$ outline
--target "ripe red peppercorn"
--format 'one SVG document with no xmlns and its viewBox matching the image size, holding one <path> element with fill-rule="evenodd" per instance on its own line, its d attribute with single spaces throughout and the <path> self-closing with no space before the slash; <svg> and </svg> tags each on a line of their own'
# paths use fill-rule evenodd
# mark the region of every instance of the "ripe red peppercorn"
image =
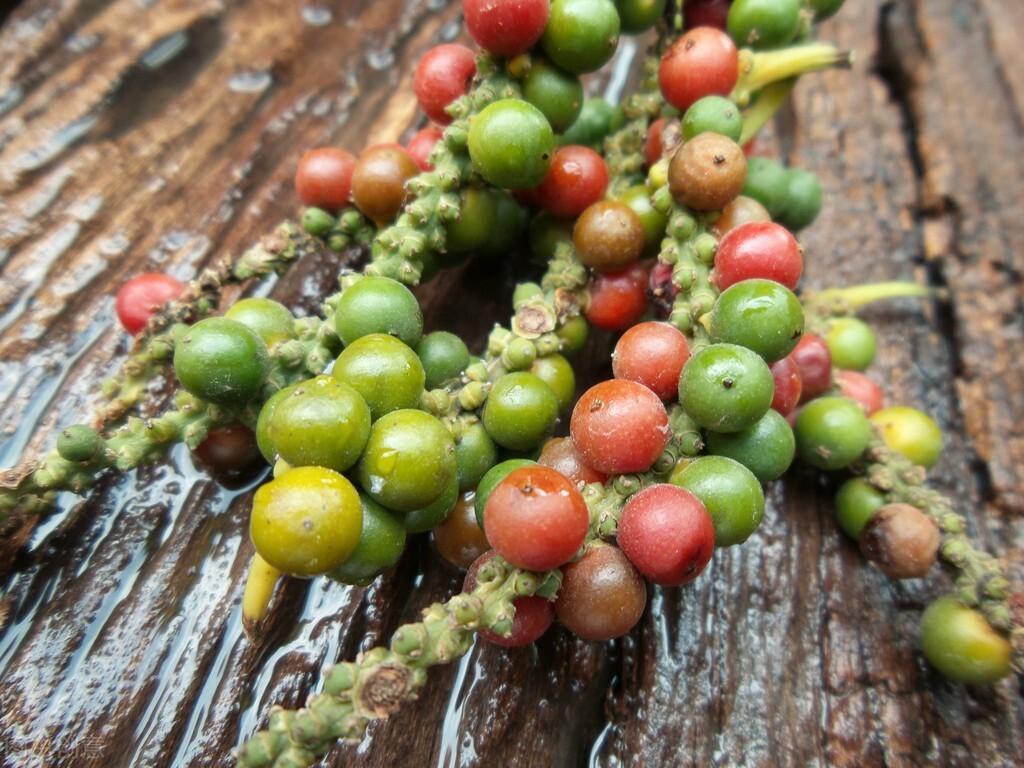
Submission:
<svg viewBox="0 0 1024 768">
<path fill-rule="evenodd" d="M 744 280 L 757 278 L 775 281 L 782 284 L 791 290 L 795 289 L 802 273 L 803 263 L 802 250 L 793 235 L 781 225 L 771 222 L 748 222 L 728 231 L 719 243 L 715 258 L 712 278 L 718 288 L 723 291 L 732 285 Z"/>
<path fill-rule="evenodd" d="M 126 331 L 134 335 L 140 332 L 146 325 L 151 317 L 166 303 L 180 296 L 185 288 L 184 284 L 169 275 L 161 273 L 144 273 L 125 282 L 118 291 L 115 300 L 115 307 L 119 320 Z"/>
<path fill-rule="evenodd" d="M 465 46 L 457 44 L 442 44 L 434 47 L 421 57 L 416 67 L 413 86 L 418 103 L 428 118 L 442 125 L 448 125 L 453 119 L 445 110 L 448 105 L 467 92 L 476 71 L 475 57 L 473 51 Z"/>
<path fill-rule="evenodd" d="M 431 125 L 420 130 L 410 139 L 406 146 L 406 150 L 422 171 L 428 171 L 434 169 L 428 158 L 435 145 L 443 137 L 443 131 L 438 127 Z"/>
<path fill-rule="evenodd" d="M 470 35 L 480 47 L 494 54 L 510 58 L 526 52 L 539 40 L 547 24 L 550 12 L 549 0 L 463 0 L 463 12 L 467 29 Z"/>
<path fill-rule="evenodd" d="M 604 158 L 589 147 L 570 145 L 558 149 L 554 155 L 544 180 L 538 188 L 537 199 L 542 207 L 554 216 L 564 218 L 576 218 L 589 206 L 602 198 L 610 180 Z"/>
<path fill-rule="evenodd" d="M 666 100 L 679 110 L 684 111 L 700 98 L 710 95 L 728 95 L 735 85 L 738 77 L 738 54 L 735 44 L 725 32 L 709 27 L 699 27 L 685 33 L 666 51 L 661 60 L 658 74 L 661 91 Z"/>
<path fill-rule="evenodd" d="M 664 405 L 656 394 L 642 384 L 623 379 L 612 379 L 593 386 L 582 395 L 573 410 L 570 425 L 570 433 L 578 451 L 588 465 L 608 474 L 616 474 L 646 471 L 661 454 L 669 438 L 668 416 Z"/>
<path fill-rule="evenodd" d="M 555 606 L 556 616 L 565 627 L 581 638 L 592 641 L 605 641 L 626 635 L 642 617 L 646 602 L 646 587 L 641 576 L 621 551 L 612 545 L 599 544 L 590 549 L 580 560 L 569 565 L 563 571 L 563 580 Z"/>
<path fill-rule="evenodd" d="M 865 411 L 868 416 L 883 408 L 884 403 L 884 394 L 882 388 L 867 376 L 860 372 L 847 370 L 841 370 L 836 372 L 836 381 L 839 386 L 842 395 L 858 403 Z"/>
<path fill-rule="evenodd" d="M 662 134 L 666 122 L 666 118 L 659 118 L 650 124 L 645 140 L 644 147 L 644 156 L 646 165 L 649 167 L 655 164 L 661 158 L 663 153 Z"/>
<path fill-rule="evenodd" d="M 356 163 L 356 157 L 343 149 L 326 147 L 309 150 L 303 154 L 299 161 L 295 179 L 296 194 L 304 205 L 317 207 L 336 212 L 350 202 L 352 178 Z"/>
<path fill-rule="evenodd" d="M 513 599 L 515 614 L 509 636 L 503 636 L 487 629 L 478 630 L 478 635 L 488 642 L 507 648 L 526 646 L 534 642 L 544 634 L 554 621 L 554 608 L 552 603 L 545 598 L 533 596 L 523 596 Z M 497 555 L 496 551 L 491 550 L 481 555 L 470 565 L 463 584 L 463 591 L 468 593 L 477 587 L 477 575 L 481 567 Z"/>
<path fill-rule="evenodd" d="M 539 464 L 552 468 L 574 483 L 603 483 L 607 479 L 607 475 L 596 470 L 585 464 L 571 439 L 567 437 L 556 437 L 548 440 L 545 444 L 537 460 Z"/>
<path fill-rule="evenodd" d="M 691 582 L 703 571 L 712 556 L 715 538 L 714 526 L 710 515 L 701 501 L 689 491 L 671 484 L 658 484 L 646 488 L 629 499 L 622 511 L 617 535 L 618 545 L 637 569 L 652 582 L 666 586 L 677 586 Z"/>
<path fill-rule="evenodd" d="M 614 350 L 612 364 L 615 377 L 635 381 L 649 388 L 664 401 L 674 400 L 678 395 L 679 378 L 683 367 L 689 357 L 689 346 L 685 336 L 676 327 L 663 323 L 650 321 L 633 326 L 620 338 Z"/>
<path fill-rule="evenodd" d="M 810 333 L 805 333 L 792 351 L 789 356 L 798 367 L 802 384 L 800 403 L 805 402 L 824 393 L 830 388 L 832 381 L 831 377 L 832 371 L 831 355 L 827 345 L 820 336 Z"/>
<path fill-rule="evenodd" d="M 774 381 L 774 392 L 771 407 L 783 416 L 788 416 L 799 403 L 802 390 L 802 381 L 797 363 L 789 356 L 788 356 L 775 362 L 770 366 Z"/>
<path fill-rule="evenodd" d="M 357 162 L 352 179 L 352 197 L 359 209 L 380 226 L 389 223 L 401 209 L 405 199 L 405 182 L 420 172 L 417 164 L 402 146 L 392 143 L 371 146 L 362 152 Z"/>
<path fill-rule="evenodd" d="M 514 469 L 492 490 L 484 508 L 484 530 L 493 548 L 515 567 L 540 571 L 559 567 L 571 559 L 583 543 L 589 524 L 589 514 L 584 499 L 571 481 L 551 468 L 538 465 Z"/>
<path fill-rule="evenodd" d="M 684 28 L 688 30 L 704 26 L 725 30 L 730 6 L 730 0 L 687 0 L 684 6 Z"/>
<path fill-rule="evenodd" d="M 643 315 L 647 307 L 646 284 L 648 278 L 646 270 L 639 263 L 619 272 L 599 274 L 593 276 L 588 287 L 589 301 L 585 314 L 588 321 L 596 327 L 606 330 L 622 330 L 631 326 Z"/>
</svg>

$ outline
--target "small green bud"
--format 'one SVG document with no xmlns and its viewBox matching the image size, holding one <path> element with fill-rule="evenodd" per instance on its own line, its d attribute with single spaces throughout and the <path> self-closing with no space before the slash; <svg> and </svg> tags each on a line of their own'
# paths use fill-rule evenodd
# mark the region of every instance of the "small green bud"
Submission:
<svg viewBox="0 0 1024 768">
<path fill-rule="evenodd" d="M 513 307 L 517 309 L 534 297 L 543 295 L 543 290 L 540 285 L 530 282 L 525 282 L 516 286 L 513 295 Z"/>
<path fill-rule="evenodd" d="M 458 396 L 460 407 L 464 410 L 475 410 L 481 406 L 486 399 L 487 392 L 489 388 L 482 382 L 472 381 L 467 384 L 459 391 Z"/>
<path fill-rule="evenodd" d="M 716 238 L 708 233 L 702 233 L 696 239 L 694 244 L 697 256 L 700 261 L 706 265 L 710 266 L 714 262 L 714 258 L 717 250 L 718 242 Z"/>
<path fill-rule="evenodd" d="M 307 207 L 302 214 L 301 225 L 304 231 L 313 236 L 317 237 L 321 237 L 328 233 L 335 226 L 336 220 L 331 214 L 324 210 L 316 207 Z"/>
<path fill-rule="evenodd" d="M 532 341 L 519 337 L 515 337 L 509 343 L 502 355 L 502 362 L 510 371 L 523 370 L 530 367 L 533 363 L 537 356 L 537 351 Z"/>
<path fill-rule="evenodd" d="M 63 431 L 58 438 L 56 448 L 61 457 L 68 461 L 77 463 L 89 461 L 98 455 L 105 445 L 104 441 L 97 431 L 87 425 L 71 425 Z"/>
<path fill-rule="evenodd" d="M 345 691 L 350 690 L 354 685 L 356 677 L 355 669 L 353 664 L 346 662 L 332 665 L 327 671 L 325 677 L 324 692 L 331 695 L 338 695 Z"/>
</svg>

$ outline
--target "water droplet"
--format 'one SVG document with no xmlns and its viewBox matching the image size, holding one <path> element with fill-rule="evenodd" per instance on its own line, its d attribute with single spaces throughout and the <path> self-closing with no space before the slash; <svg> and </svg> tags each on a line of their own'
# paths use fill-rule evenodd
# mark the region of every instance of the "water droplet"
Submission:
<svg viewBox="0 0 1024 768">
<path fill-rule="evenodd" d="M 386 450 L 380 453 L 377 463 L 376 463 L 378 468 L 385 474 L 391 474 L 395 468 L 398 458 L 398 452 L 393 450 Z"/>
<path fill-rule="evenodd" d="M 272 78 L 269 72 L 256 70 L 258 71 L 244 71 L 236 73 L 229 79 L 228 86 L 230 90 L 240 93 L 259 93 L 267 89 L 272 83 Z"/>
<path fill-rule="evenodd" d="M 382 50 L 372 50 L 367 53 L 366 60 L 371 68 L 380 71 L 390 68 L 394 63 L 395 59 L 393 50 L 388 49 Z"/>
<path fill-rule="evenodd" d="M 94 33 L 92 34 L 75 34 L 69 37 L 65 43 L 65 47 L 74 53 L 84 53 L 96 47 L 102 39 L 100 35 Z"/>
<path fill-rule="evenodd" d="M 23 171 L 31 171 L 40 168 L 58 156 L 75 142 L 86 134 L 94 126 L 98 119 L 97 114 L 87 114 L 65 125 L 53 133 L 48 140 L 24 152 L 15 159 L 14 164 L 17 169 Z"/>
<path fill-rule="evenodd" d="M 320 27 L 325 26 L 333 20 L 333 12 L 328 8 L 322 6 L 312 5 L 307 5 L 302 8 L 300 12 L 301 17 L 305 23 L 315 27 Z"/>
<path fill-rule="evenodd" d="M 100 195 L 93 195 L 89 197 L 75 202 L 69 209 L 69 214 L 76 219 L 82 222 L 90 221 L 101 209 L 105 199 Z"/>
<path fill-rule="evenodd" d="M 143 66 L 151 70 L 159 68 L 182 52 L 189 45 L 189 35 L 183 31 L 179 31 L 164 37 L 158 41 L 142 55 L 140 61 Z"/>
<path fill-rule="evenodd" d="M 124 252 L 129 247 L 130 242 L 123 232 L 119 231 L 113 235 L 102 239 L 99 243 L 99 250 L 106 255 L 113 256 Z"/>
<path fill-rule="evenodd" d="M 0 117 L 12 109 L 22 100 L 24 93 L 20 85 L 15 85 L 0 95 Z"/>
</svg>

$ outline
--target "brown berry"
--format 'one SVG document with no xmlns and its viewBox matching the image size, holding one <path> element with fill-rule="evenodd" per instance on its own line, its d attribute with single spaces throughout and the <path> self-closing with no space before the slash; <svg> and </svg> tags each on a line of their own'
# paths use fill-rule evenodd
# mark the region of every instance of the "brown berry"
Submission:
<svg viewBox="0 0 1024 768">
<path fill-rule="evenodd" d="M 754 222 L 771 222 L 771 217 L 766 208 L 759 202 L 752 198 L 740 195 L 723 208 L 721 214 L 713 226 L 716 235 L 720 238 L 731 230 L 743 224 Z"/>
<path fill-rule="evenodd" d="M 638 260 L 645 246 L 645 235 L 643 225 L 638 215 L 626 204 L 613 200 L 602 200 L 588 206 L 579 217 L 573 231 L 573 240 L 579 259 L 583 264 L 599 271 L 618 271 Z"/>
<path fill-rule="evenodd" d="M 901 503 L 893 503 L 879 508 L 860 534 L 859 541 L 862 554 L 891 578 L 898 579 L 923 577 L 935 563 L 940 542 L 940 533 L 933 521 L 916 507 Z"/>
<path fill-rule="evenodd" d="M 365 149 L 358 159 L 352 176 L 352 198 L 359 209 L 379 226 L 383 226 L 391 222 L 401 209 L 406 196 L 405 183 L 419 172 L 419 167 L 405 149 L 396 144 L 381 144 Z"/>
<path fill-rule="evenodd" d="M 591 549 L 578 561 L 564 567 L 562 584 L 555 607 L 556 616 L 563 625 L 579 637 L 593 641 L 603 641 L 623 636 L 631 630 L 641 618 L 646 602 L 646 589 L 643 579 L 621 550 L 611 545 L 597 545 Z"/>
<path fill-rule="evenodd" d="M 479 557 L 490 549 L 486 536 L 477 522 L 474 505 L 475 493 L 470 491 L 461 495 L 453 508 L 444 521 L 434 529 L 433 536 L 436 547 L 443 558 L 457 568 L 466 569 Z"/>
<path fill-rule="evenodd" d="M 670 191 L 678 202 L 696 211 L 711 211 L 723 208 L 740 194 L 746 178 L 747 168 L 746 157 L 738 144 L 725 136 L 708 132 L 696 136 L 682 145 L 673 156 L 670 162 L 668 175 Z"/>
</svg>

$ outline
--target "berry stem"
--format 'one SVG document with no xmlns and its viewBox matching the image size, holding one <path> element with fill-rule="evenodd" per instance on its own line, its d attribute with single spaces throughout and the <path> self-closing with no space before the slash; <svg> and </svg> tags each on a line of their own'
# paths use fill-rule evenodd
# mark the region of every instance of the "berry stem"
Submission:
<svg viewBox="0 0 1024 768">
<path fill-rule="evenodd" d="M 941 299 L 945 297 L 945 291 L 910 281 L 889 281 L 848 287 L 826 289 L 813 295 L 816 300 L 842 308 L 846 310 L 843 314 L 848 314 L 873 302 L 896 298 L 924 298 Z"/>
<path fill-rule="evenodd" d="M 750 103 L 754 93 L 771 84 L 789 79 L 806 73 L 834 68 L 849 68 L 853 62 L 853 52 L 842 51 L 829 44 L 821 43 L 807 43 L 770 51 L 754 52 L 748 49 L 741 49 L 739 53 L 739 79 L 730 96 L 739 106 L 744 107 Z"/>
<path fill-rule="evenodd" d="M 765 126 L 783 105 L 796 83 L 796 78 L 791 78 L 772 83 L 764 87 L 752 105 L 742 111 L 742 128 L 739 143 L 743 147 L 758 134 L 761 129 Z"/>
</svg>

